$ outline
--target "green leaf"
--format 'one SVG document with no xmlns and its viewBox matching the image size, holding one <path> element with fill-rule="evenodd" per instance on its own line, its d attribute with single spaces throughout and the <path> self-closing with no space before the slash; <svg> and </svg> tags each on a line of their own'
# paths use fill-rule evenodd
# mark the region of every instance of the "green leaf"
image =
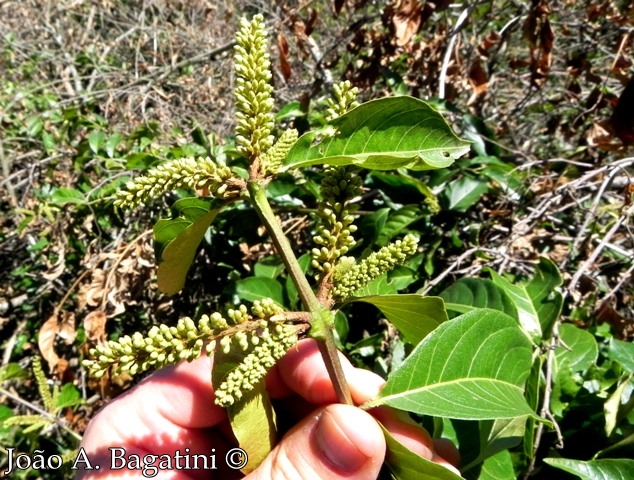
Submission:
<svg viewBox="0 0 634 480">
<path fill-rule="evenodd" d="M 477 422 L 458 420 L 451 421 L 459 441 L 462 456 L 462 470 L 467 471 L 498 453 L 514 447 L 522 441 L 526 423 L 526 417 L 518 417 L 510 419 L 482 420 Z"/>
<path fill-rule="evenodd" d="M 585 371 L 596 363 L 598 356 L 598 346 L 594 336 L 586 331 L 571 324 L 562 324 L 559 328 L 559 336 L 564 344 L 555 348 L 555 354 L 558 364 L 562 364 L 567 361 L 570 368 L 571 372 L 580 372 Z"/>
<path fill-rule="evenodd" d="M 118 133 L 114 133 L 107 141 L 105 144 L 105 149 L 106 153 L 109 158 L 113 158 L 117 147 L 124 138 L 123 134 Z"/>
<path fill-rule="evenodd" d="M 525 397 L 529 406 L 537 412 L 541 399 L 541 392 L 542 368 L 545 360 L 544 356 L 534 356 L 533 363 L 528 379 L 525 383 Z M 534 454 L 535 430 L 535 418 L 528 418 L 524 434 L 524 438 L 522 448 L 527 458 L 532 458 Z"/>
<path fill-rule="evenodd" d="M 207 198 L 184 198 L 175 202 L 172 208 L 174 218 L 160 220 L 154 225 L 155 248 L 157 252 L 157 257 L 161 258 L 157 271 L 159 291 L 169 295 L 175 294 L 183 288 L 187 273 L 196 253 L 198 246 L 208 228 L 223 206 L 225 202 Z"/>
<path fill-rule="evenodd" d="M 50 133 L 46 131 L 42 132 L 42 140 L 43 146 L 46 152 L 50 154 L 54 152 L 57 142 L 56 138 Z"/>
<path fill-rule="evenodd" d="M 5 381 L 13 379 L 20 379 L 27 378 L 31 375 L 25 370 L 17 363 L 9 363 L 0 367 L 0 384 Z"/>
<path fill-rule="evenodd" d="M 2 423 L 7 419 L 15 416 L 12 409 L 5 405 L 0 404 L 0 428 L 2 427 Z"/>
<path fill-rule="evenodd" d="M 284 304 L 283 299 L 283 289 L 281 284 L 275 279 L 264 277 L 250 277 L 236 281 L 236 293 L 241 299 L 251 302 L 265 298 L 270 298 L 281 306 Z"/>
<path fill-rule="evenodd" d="M 444 197 L 447 199 L 447 209 L 462 212 L 466 211 L 477 203 L 484 194 L 488 191 L 489 187 L 487 182 L 481 180 L 464 177 L 451 182 L 443 192 Z"/>
<path fill-rule="evenodd" d="M 515 473 L 510 452 L 508 450 L 504 450 L 485 460 L 482 466 L 478 480 L 506 480 L 515 478 Z"/>
<path fill-rule="evenodd" d="M 465 313 L 476 308 L 487 308 L 497 310 L 505 313 L 513 318 L 518 319 L 518 312 L 515 305 L 505 291 L 487 279 L 472 278 L 466 277 L 460 279 L 455 283 L 438 295 L 443 298 L 445 302 L 447 310 L 452 310 Z"/>
<path fill-rule="evenodd" d="M 57 410 L 67 407 L 77 406 L 83 403 L 83 401 L 79 392 L 71 383 L 67 383 L 62 386 L 59 392 L 54 398 L 54 404 Z"/>
<path fill-rule="evenodd" d="M 544 461 L 548 464 L 554 467 L 576 475 L 583 480 L 627 480 L 632 478 L 632 473 L 634 470 L 634 460 L 628 459 L 606 459 L 587 461 L 583 461 L 560 458 L 545 458 Z"/>
<path fill-rule="evenodd" d="M 526 290 L 533 304 L 539 320 L 542 331 L 545 339 L 549 336 L 554 323 L 560 316 L 563 304 L 563 298 L 558 289 L 564 282 L 557 267 L 550 259 L 541 256 L 534 277 L 527 285 Z"/>
<path fill-rule="evenodd" d="M 530 371 L 532 350 L 530 342 L 518 327 L 515 320 L 500 312 L 484 309 L 472 311 L 442 324 L 421 342 L 398 370 L 391 373 L 378 399 L 369 402 L 364 406 L 372 407 L 384 404 L 419 414 L 467 419 L 488 419 L 536 416 L 524 399 L 522 386 Z"/>
<path fill-rule="evenodd" d="M 386 441 L 387 450 L 385 459 L 385 463 L 389 468 L 393 478 L 399 480 L 459 480 L 462 478 L 446 468 L 428 460 L 413 452 L 399 442 L 381 425 Z"/>
<path fill-rule="evenodd" d="M 100 131 L 96 131 L 98 132 L 93 132 L 88 135 L 88 141 L 90 149 L 94 154 L 98 154 L 104 142 L 105 138 L 105 133 Z"/>
<path fill-rule="evenodd" d="M 631 384 L 634 374 L 631 374 L 623 380 L 609 397 L 604 404 L 605 429 L 606 437 L 609 438 L 614 431 L 620 419 L 624 412 L 622 411 L 629 407 L 622 408 L 625 402 L 623 400 L 625 392 L 629 390 L 631 394 L 632 386 Z M 627 394 L 625 398 L 629 398 L 632 402 L 632 397 Z"/>
<path fill-rule="evenodd" d="M 385 225 L 389 216 L 391 210 L 388 208 L 382 208 L 362 218 L 359 223 L 359 228 L 363 233 L 363 237 L 362 239 L 367 246 L 374 243 L 379 236 Z"/>
<path fill-rule="evenodd" d="M 617 361 L 627 370 L 631 373 L 634 372 L 634 343 L 626 342 L 612 338 L 609 346 L 609 350 L 610 359 Z"/>
<path fill-rule="evenodd" d="M 322 164 L 337 165 L 357 165 L 368 169 L 391 170 L 404 167 L 416 170 L 423 170 L 444 168 L 452 164 L 454 160 L 466 154 L 470 148 L 470 144 L 458 138 L 440 114 L 425 102 L 412 97 L 404 96 L 378 99 L 363 104 L 331 122 L 336 134 L 318 140 L 314 131 L 301 136 L 286 157 L 282 171 L 305 166 Z"/>
<path fill-rule="evenodd" d="M 384 226 L 380 231 L 375 243 L 380 246 L 385 246 L 397 235 L 403 232 L 403 231 L 407 226 L 423 217 L 419 208 L 414 205 L 407 205 L 390 214 Z"/>
<path fill-rule="evenodd" d="M 280 273 L 284 271 L 284 265 L 281 259 L 278 255 L 270 255 L 260 259 L 254 266 L 254 273 L 256 277 L 276 278 Z"/>
<path fill-rule="evenodd" d="M 388 272 L 388 279 L 391 284 L 395 287 L 397 291 L 403 290 L 413 283 L 418 279 L 417 271 L 415 269 L 409 268 L 405 266 L 397 266 L 390 272 Z"/>
<path fill-rule="evenodd" d="M 376 278 L 354 293 L 354 297 L 358 298 L 371 296 L 388 295 L 395 295 L 399 292 L 396 287 L 397 285 L 389 280 L 388 274 L 384 274 Z"/>
<path fill-rule="evenodd" d="M 279 121 L 285 120 L 298 117 L 302 117 L 307 114 L 302 110 L 301 103 L 298 101 L 292 101 L 281 107 L 275 115 L 276 120 Z"/>
<path fill-rule="evenodd" d="M 58 188 L 50 195 L 50 200 L 57 205 L 64 205 L 69 203 L 76 204 L 85 204 L 86 200 L 83 193 L 75 189 L 69 188 Z"/>
<path fill-rule="evenodd" d="M 542 336 L 542 332 L 537 311 L 524 285 L 514 285 L 506 279 L 495 272 L 491 271 L 492 280 L 497 286 L 505 291 L 517 308 L 519 324 L 529 337 L 535 340 L 539 340 Z"/>
<path fill-rule="evenodd" d="M 357 301 L 369 303 L 377 307 L 393 325 L 397 327 L 407 342 L 416 345 L 431 332 L 448 319 L 443 300 L 438 297 L 427 297 L 417 294 L 404 294 L 402 295 L 385 295 L 356 298 L 352 301 Z"/>
<path fill-rule="evenodd" d="M 419 199 L 427 203 L 432 211 L 437 211 L 439 207 L 436 197 L 431 189 L 422 181 L 406 174 L 401 170 L 397 173 L 387 173 L 376 171 L 371 172 L 370 177 L 373 185 L 380 189 L 383 192 L 393 201 L 403 204 L 407 204 L 420 201 Z"/>
<path fill-rule="evenodd" d="M 228 407 L 227 411 L 232 430 L 240 447 L 248 454 L 248 462 L 241 472 L 247 474 L 257 468 L 271 451 L 275 445 L 277 433 L 275 413 L 266 390 L 265 382 L 261 381 L 253 390 L 246 393 L 239 402 Z"/>
<path fill-rule="evenodd" d="M 290 276 L 287 276 L 285 282 L 285 287 L 286 293 L 290 303 L 290 308 L 295 308 L 299 303 L 299 295 L 297 289 Z M 306 273 L 311 264 L 312 258 L 311 254 L 307 253 L 298 258 L 298 262 L 303 273 Z"/>
</svg>

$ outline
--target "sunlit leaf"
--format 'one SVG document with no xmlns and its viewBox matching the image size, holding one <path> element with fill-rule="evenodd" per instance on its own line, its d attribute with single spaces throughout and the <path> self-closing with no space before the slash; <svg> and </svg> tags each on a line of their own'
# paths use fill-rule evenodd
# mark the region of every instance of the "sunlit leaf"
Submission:
<svg viewBox="0 0 634 480">
<path fill-rule="evenodd" d="M 364 297 L 353 299 L 357 301 L 369 303 L 377 307 L 393 325 L 397 327 L 407 342 L 415 345 L 447 319 L 447 314 L 445 310 L 443 300 L 438 297 L 427 297 L 417 294 L 405 294 L 401 295 L 385 295 Z"/>
<path fill-rule="evenodd" d="M 588 461 L 584 461 L 561 458 L 545 458 L 544 461 L 548 464 L 554 467 L 576 475 L 583 480 L 628 480 L 632 478 L 632 472 L 634 472 L 634 460 L 630 459 L 604 459 Z"/>
<path fill-rule="evenodd" d="M 486 459 L 483 464 L 477 480 L 506 480 L 516 478 L 511 455 L 508 450 L 504 450 L 491 457 Z"/>
<path fill-rule="evenodd" d="M 396 235 L 401 234 L 406 227 L 423 216 L 419 208 L 413 205 L 407 205 L 390 214 L 386 222 L 375 241 L 376 244 L 380 246 L 386 246 Z"/>
<path fill-rule="evenodd" d="M 358 298 L 372 296 L 397 294 L 397 285 L 390 281 L 387 273 L 376 278 L 354 293 L 354 297 Z"/>
<path fill-rule="evenodd" d="M 505 291 L 517 307 L 519 320 L 521 326 L 531 338 L 537 339 L 540 338 L 542 333 L 537 312 L 524 286 L 520 285 L 514 285 L 506 279 L 495 272 L 491 272 L 492 279 L 494 283 Z"/>
<path fill-rule="evenodd" d="M 83 193 L 75 189 L 71 188 L 58 188 L 51 194 L 50 199 L 52 202 L 58 205 L 64 205 L 69 203 L 76 204 L 86 204 L 86 199 Z"/>
<path fill-rule="evenodd" d="M 620 363 L 624 368 L 630 372 L 634 372 L 634 344 L 630 342 L 626 342 L 615 339 L 611 339 L 609 349 L 610 358 Z"/>
<path fill-rule="evenodd" d="M 472 178 L 464 177 L 451 182 L 443 192 L 443 196 L 447 199 L 446 209 L 463 212 L 474 206 L 489 189 L 488 182 Z"/>
<path fill-rule="evenodd" d="M 468 421 L 458 420 L 451 421 L 459 443 L 462 456 L 462 467 L 466 471 L 480 464 L 484 461 L 500 452 L 517 446 L 522 440 L 526 423 L 526 417 L 517 417 L 492 420 Z"/>
<path fill-rule="evenodd" d="M 544 337 L 545 338 L 549 337 L 553 324 L 560 316 L 563 304 L 563 298 L 558 289 L 564 282 L 557 266 L 551 260 L 546 257 L 540 257 L 538 266 L 533 277 L 526 287 L 526 290 L 533 304 L 537 314 Z"/>
<path fill-rule="evenodd" d="M 467 419 L 484 419 L 507 418 L 536 415 L 527 405 L 523 395 L 523 384 L 530 371 L 532 354 L 531 343 L 518 327 L 515 320 L 500 312 L 484 309 L 472 311 L 442 324 L 421 342 L 398 370 L 391 373 L 378 399 L 369 402 L 366 406 L 371 407 L 384 404 L 420 414 Z"/>
<path fill-rule="evenodd" d="M 501 311 L 514 318 L 518 318 L 518 313 L 515 305 L 503 289 L 494 284 L 491 280 L 485 279 L 465 277 L 460 279 L 455 283 L 442 292 L 438 295 L 443 298 L 446 304 L 447 310 L 453 310 L 458 312 L 465 313 L 476 308 L 487 308 Z"/>
<path fill-rule="evenodd" d="M 9 363 L 0 367 L 0 383 L 8 380 L 28 378 L 30 376 L 28 372 L 23 369 L 18 363 Z"/>
<path fill-rule="evenodd" d="M 89 133 L 88 138 L 89 147 L 94 154 L 98 154 L 105 140 L 105 133 L 100 131 Z"/>
<path fill-rule="evenodd" d="M 234 434 L 240 447 L 248 454 L 248 461 L 245 467 L 241 470 L 245 475 L 256 469 L 271 451 L 275 444 L 277 433 L 275 422 L 275 414 L 263 381 L 262 380 L 253 390 L 246 392 L 241 401 L 227 408 L 228 417 Z"/>
<path fill-rule="evenodd" d="M 265 298 L 270 298 L 280 305 L 283 305 L 283 289 L 281 284 L 275 279 L 264 277 L 247 277 L 247 278 L 236 281 L 236 292 L 241 299 L 251 302 Z"/>
<path fill-rule="evenodd" d="M 594 365 L 598 357 L 598 346 L 594 336 L 586 331 L 571 324 L 562 324 L 559 328 L 559 335 L 563 343 L 555 349 L 555 353 L 558 364 L 567 361 L 571 371 L 576 372 L 585 371 L 593 365 Z"/>
<path fill-rule="evenodd" d="M 260 277 L 275 278 L 284 270 L 284 265 L 280 257 L 276 255 L 270 255 L 259 260 L 254 266 L 254 273 L 256 277 Z"/>
<path fill-rule="evenodd" d="M 363 104 L 331 122 L 336 133 L 319 140 L 313 131 L 302 135 L 286 157 L 282 170 L 320 164 L 339 165 L 357 165 L 368 169 L 389 170 L 404 167 L 416 170 L 427 170 L 447 167 L 455 160 L 469 151 L 471 144 L 458 138 L 440 114 L 423 101 L 409 96 L 380 98 Z"/>
<path fill-rule="evenodd" d="M 67 383 L 62 386 L 60 390 L 54 398 L 55 407 L 59 409 L 75 406 L 82 404 L 83 400 L 79 392 L 75 386 L 70 383 Z"/>
<path fill-rule="evenodd" d="M 611 393 L 609 397 L 604 404 L 605 429 L 606 437 L 610 437 L 615 429 L 619 420 L 620 415 L 623 413 L 624 402 L 623 397 L 632 399 L 631 393 L 634 388 L 632 381 L 634 374 L 631 374 L 620 382 L 615 391 Z"/>
</svg>

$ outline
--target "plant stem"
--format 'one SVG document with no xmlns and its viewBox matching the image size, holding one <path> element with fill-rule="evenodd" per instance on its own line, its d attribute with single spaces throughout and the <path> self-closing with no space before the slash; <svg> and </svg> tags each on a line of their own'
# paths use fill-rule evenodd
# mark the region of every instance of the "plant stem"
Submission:
<svg viewBox="0 0 634 480">
<path fill-rule="evenodd" d="M 299 296 L 305 309 L 311 314 L 311 336 L 316 339 L 339 401 L 346 404 L 352 404 L 351 397 L 334 341 L 333 331 L 334 325 L 334 315 L 320 303 L 303 273 L 289 242 L 273 212 L 266 196 L 266 190 L 261 180 L 257 179 L 252 179 L 248 181 L 247 187 L 254 207 L 267 230 L 288 272 L 298 291 Z"/>
</svg>

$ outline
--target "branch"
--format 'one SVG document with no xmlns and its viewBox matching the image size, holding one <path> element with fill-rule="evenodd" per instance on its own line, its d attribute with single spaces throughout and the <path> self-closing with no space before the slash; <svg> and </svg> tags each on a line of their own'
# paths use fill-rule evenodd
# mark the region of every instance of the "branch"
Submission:
<svg viewBox="0 0 634 480">
<path fill-rule="evenodd" d="M 352 405 L 352 400 L 335 344 L 333 335 L 334 319 L 332 312 L 327 309 L 319 302 L 307 280 L 285 235 L 266 197 L 266 190 L 260 179 L 251 179 L 246 186 L 250 194 L 252 203 L 281 257 L 288 272 L 298 291 L 299 296 L 305 309 L 311 314 L 311 336 L 317 340 L 328 372 L 340 402 Z"/>
</svg>

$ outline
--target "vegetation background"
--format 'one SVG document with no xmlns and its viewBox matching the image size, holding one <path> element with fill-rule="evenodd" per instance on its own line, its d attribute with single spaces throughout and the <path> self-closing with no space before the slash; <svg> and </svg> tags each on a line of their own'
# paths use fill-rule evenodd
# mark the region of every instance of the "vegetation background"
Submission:
<svg viewBox="0 0 634 480">
<path fill-rule="evenodd" d="M 630 404 L 617 437 L 605 434 L 604 404 L 614 393 L 623 370 L 606 355 L 611 338 L 629 342 L 634 338 L 633 290 L 634 236 L 632 228 L 634 113 L 633 49 L 634 5 L 626 0 L 512 0 L 420 2 L 416 0 L 213 1 L 5 0 L 0 2 L 0 359 L 0 422 L 19 415 L 21 420 L 0 427 L 0 445 L 69 455 L 96 409 L 134 383 L 130 377 L 88 379 L 80 363 L 94 342 L 173 321 L 204 306 L 207 311 L 231 305 L 250 291 L 238 281 L 251 274 L 279 277 L 279 263 L 269 242 L 256 231 L 257 218 L 252 210 L 228 211 L 214 224 L 190 273 L 185 291 L 171 298 L 156 289 L 151 225 L 168 207 L 162 202 L 124 216 L 112 207 L 112 193 L 132 175 L 166 159 L 223 152 L 219 145 L 231 144 L 233 127 L 232 39 L 240 16 L 263 12 L 270 28 L 278 120 L 304 130 L 323 121 L 321 108 L 333 82 L 348 79 L 361 89 L 361 100 L 406 93 L 428 101 L 440 109 L 460 135 L 473 141 L 472 155 L 448 169 L 419 176 L 435 195 L 387 173 L 374 172 L 366 176 L 361 232 L 380 246 L 382 232 L 416 231 L 423 247 L 414 264 L 401 272 L 409 291 L 435 295 L 464 277 L 486 277 L 488 268 L 515 281 L 532 276 L 540 256 L 548 257 L 561 271 L 565 301 L 562 321 L 587 330 L 599 347 L 597 357 L 581 371 L 569 371 L 556 385 L 554 414 L 562 429 L 545 434 L 540 452 L 585 460 L 625 439 L 625 458 L 634 440 L 630 376 L 624 394 Z M 354 306 L 339 330 L 342 349 L 358 363 L 384 374 L 405 354 L 396 334 L 372 307 Z M 276 184 L 278 212 L 299 250 L 311 239 L 315 178 L 308 171 L 302 178 L 282 177 Z M 530 467 L 519 452 L 513 456 L 516 473 L 548 478 L 547 466 Z M 41 355 L 46 385 L 39 385 L 31 372 Z M 57 478 L 55 472 L 24 471 L 20 478 Z"/>
</svg>

